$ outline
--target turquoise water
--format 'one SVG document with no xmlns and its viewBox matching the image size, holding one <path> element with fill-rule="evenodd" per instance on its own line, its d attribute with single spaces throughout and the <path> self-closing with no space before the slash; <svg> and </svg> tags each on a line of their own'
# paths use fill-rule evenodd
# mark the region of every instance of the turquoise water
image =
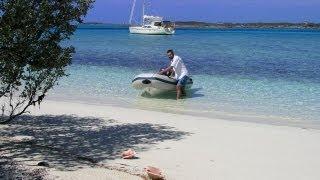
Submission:
<svg viewBox="0 0 320 180">
<path fill-rule="evenodd" d="M 127 28 L 104 26 L 99 26 L 84 26 L 78 29 L 73 37 L 68 43 L 72 44 L 76 49 L 72 66 L 67 70 L 70 74 L 69 78 L 64 78 L 51 94 L 50 98 L 72 101 L 78 101 L 95 104 L 115 104 L 121 106 L 132 107 L 170 112 L 187 113 L 207 116 L 222 117 L 226 115 L 243 119 L 255 119 L 259 117 L 265 121 L 272 119 L 276 121 L 320 124 L 320 31 L 286 30 L 196 30 L 184 29 L 178 30 L 175 36 L 146 36 L 129 34 Z M 195 83 L 187 98 L 178 102 L 174 100 L 174 94 L 169 94 L 156 97 L 143 97 L 140 92 L 133 89 L 130 85 L 131 81 L 135 75 L 145 72 L 153 72 L 168 64 L 168 60 L 165 51 L 170 48 L 174 49 L 178 55 L 182 57 L 191 73 Z"/>
</svg>

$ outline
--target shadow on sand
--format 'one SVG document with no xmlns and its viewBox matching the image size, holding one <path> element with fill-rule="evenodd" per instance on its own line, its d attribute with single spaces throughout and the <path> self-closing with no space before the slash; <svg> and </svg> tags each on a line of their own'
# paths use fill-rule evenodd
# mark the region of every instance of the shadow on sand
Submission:
<svg viewBox="0 0 320 180">
<path fill-rule="evenodd" d="M 94 162 L 99 162 L 119 158 L 120 152 L 128 148 L 134 148 L 141 152 L 147 150 L 154 144 L 167 140 L 179 140 L 190 134 L 176 130 L 171 127 L 155 124 L 144 123 L 136 124 L 118 124 L 116 120 L 107 120 L 96 118 L 83 118 L 72 116 L 51 116 L 23 116 L 18 119 L 8 126 L 4 127 L 0 133 L 1 136 L 15 136 L 19 135 L 35 137 L 35 142 L 29 143 L 20 143 L 8 142 L 0 143 L 0 149 L 4 152 L 9 152 L 11 158 L 25 158 L 36 161 L 40 160 L 49 162 L 54 167 L 63 170 L 73 170 L 78 168 L 87 163 L 88 165 Z"/>
</svg>

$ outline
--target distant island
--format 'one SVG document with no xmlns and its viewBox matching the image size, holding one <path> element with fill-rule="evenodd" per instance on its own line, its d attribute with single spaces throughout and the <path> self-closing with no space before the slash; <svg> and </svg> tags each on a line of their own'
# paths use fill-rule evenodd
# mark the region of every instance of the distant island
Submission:
<svg viewBox="0 0 320 180">
<path fill-rule="evenodd" d="M 204 22 L 190 21 L 177 21 L 176 23 L 175 21 L 176 27 L 177 28 L 209 28 L 222 29 L 243 28 L 247 29 L 252 28 L 289 28 L 296 29 L 294 28 L 303 29 L 320 29 L 320 23 L 312 23 L 308 22 L 298 23 L 285 23 L 287 22 L 281 23 L 265 23 L 261 22 L 253 23 L 211 23 Z"/>
<path fill-rule="evenodd" d="M 320 23 L 305 22 L 297 23 L 282 22 L 272 23 L 257 22 L 255 23 L 229 23 L 225 22 L 217 23 L 202 22 L 196 21 L 176 21 L 175 24 L 177 29 L 185 28 L 189 28 L 191 29 L 195 28 L 212 29 L 261 29 L 284 29 L 282 28 L 291 29 L 320 29 Z M 85 22 L 84 25 L 111 25 L 118 26 L 127 27 L 130 25 L 126 24 L 114 24 L 110 23 L 92 22 Z"/>
</svg>

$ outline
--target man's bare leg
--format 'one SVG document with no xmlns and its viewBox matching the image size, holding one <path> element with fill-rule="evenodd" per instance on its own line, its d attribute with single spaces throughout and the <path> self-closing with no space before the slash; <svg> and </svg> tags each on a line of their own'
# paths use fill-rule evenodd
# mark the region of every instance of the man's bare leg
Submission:
<svg viewBox="0 0 320 180">
<path fill-rule="evenodd" d="M 179 85 L 177 85 L 176 88 L 177 94 L 177 98 L 176 96 L 177 100 L 181 98 L 182 91 L 182 87 Z"/>
</svg>

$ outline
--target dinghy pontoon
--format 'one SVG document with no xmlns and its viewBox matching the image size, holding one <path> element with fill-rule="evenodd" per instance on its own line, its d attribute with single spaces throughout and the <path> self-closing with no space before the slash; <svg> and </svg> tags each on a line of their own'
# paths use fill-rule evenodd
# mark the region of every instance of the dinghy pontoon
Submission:
<svg viewBox="0 0 320 180">
<path fill-rule="evenodd" d="M 132 81 L 132 85 L 135 89 L 142 90 L 143 90 L 151 94 L 164 93 L 162 92 L 170 91 L 174 91 L 176 90 L 177 80 L 174 79 L 167 76 L 151 73 L 144 73 L 146 74 L 141 74 L 135 77 Z M 185 89 L 190 89 L 193 84 L 193 82 L 191 78 L 188 81 L 186 86 Z"/>
</svg>

